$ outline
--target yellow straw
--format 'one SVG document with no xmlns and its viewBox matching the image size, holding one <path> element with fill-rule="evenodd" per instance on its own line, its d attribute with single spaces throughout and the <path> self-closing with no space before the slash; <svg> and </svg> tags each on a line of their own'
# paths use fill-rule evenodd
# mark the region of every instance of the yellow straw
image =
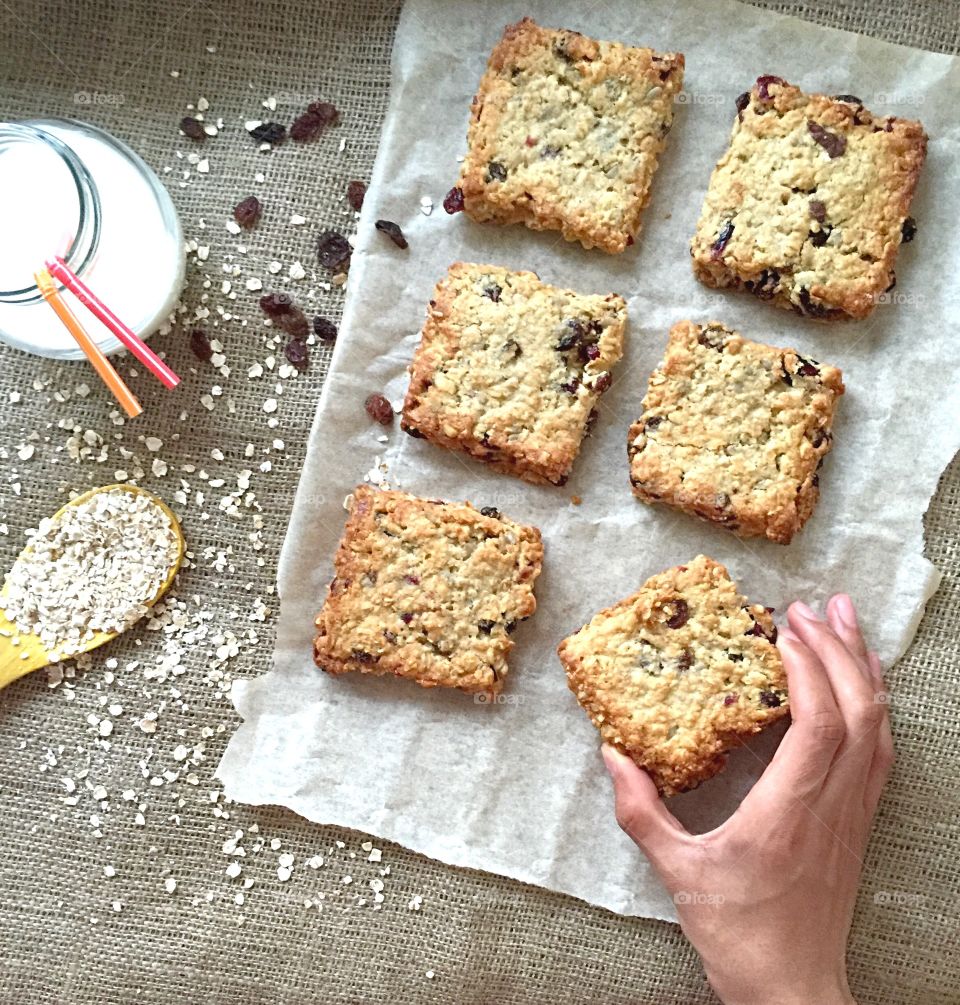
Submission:
<svg viewBox="0 0 960 1005">
<path fill-rule="evenodd" d="M 101 378 L 131 419 L 142 412 L 142 406 L 103 353 L 87 333 L 58 292 L 49 273 L 45 268 L 34 273 L 35 281 L 42 295 L 74 338 Z"/>
</svg>

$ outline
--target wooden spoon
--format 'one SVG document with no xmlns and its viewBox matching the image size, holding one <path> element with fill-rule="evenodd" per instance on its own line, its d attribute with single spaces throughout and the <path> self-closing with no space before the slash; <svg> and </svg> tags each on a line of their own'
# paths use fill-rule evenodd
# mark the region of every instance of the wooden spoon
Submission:
<svg viewBox="0 0 960 1005">
<path fill-rule="evenodd" d="M 0 689 L 25 675 L 55 662 L 55 653 L 48 651 L 38 636 L 31 632 L 24 633 L 9 621 L 4 610 L 0 609 Z M 150 608 L 167 592 L 181 566 L 185 550 L 185 541 L 177 518 L 163 501 L 141 488 L 124 484 L 115 484 L 93 489 L 70 501 L 56 513 L 53 519 L 57 521 L 70 508 L 87 501 L 96 494 L 119 489 L 133 494 L 145 496 L 168 516 L 177 539 L 177 555 L 166 577 L 154 596 L 143 603 Z M 69 659 L 83 652 L 88 652 L 112 640 L 119 632 L 97 632 L 81 643 L 80 648 L 63 658 Z M 6 582 L 0 590 L 0 597 L 5 597 L 9 591 Z M 27 545 L 20 557 L 29 555 L 31 545 Z"/>
</svg>

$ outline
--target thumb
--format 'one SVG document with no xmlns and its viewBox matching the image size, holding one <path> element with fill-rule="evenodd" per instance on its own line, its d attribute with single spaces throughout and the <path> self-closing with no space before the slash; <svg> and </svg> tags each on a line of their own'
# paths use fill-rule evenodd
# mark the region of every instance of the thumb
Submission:
<svg viewBox="0 0 960 1005">
<path fill-rule="evenodd" d="M 689 833 L 665 806 L 652 779 L 629 758 L 610 745 L 605 743 L 601 749 L 606 767 L 613 781 L 617 822 L 649 858 L 665 865 L 672 849 L 685 838 L 690 837 Z"/>
</svg>

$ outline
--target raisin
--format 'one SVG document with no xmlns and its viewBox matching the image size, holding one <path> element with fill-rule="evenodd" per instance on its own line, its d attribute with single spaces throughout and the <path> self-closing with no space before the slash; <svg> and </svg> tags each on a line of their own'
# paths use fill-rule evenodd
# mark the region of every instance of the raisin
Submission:
<svg viewBox="0 0 960 1005">
<path fill-rule="evenodd" d="M 708 326 L 699 332 L 697 338 L 698 343 L 703 346 L 721 352 L 726 342 L 726 332 L 721 328 Z"/>
<path fill-rule="evenodd" d="M 295 339 L 303 341 L 308 337 L 310 325 L 307 317 L 299 307 L 293 306 L 289 312 L 280 315 L 276 320 L 276 325 Z"/>
<path fill-rule="evenodd" d="M 753 626 L 744 634 L 764 638 L 771 643 L 776 643 L 778 633 L 776 626 L 772 626 L 771 631 L 769 634 L 764 630 L 760 623 L 753 619 Z"/>
<path fill-rule="evenodd" d="M 809 232 L 809 239 L 811 244 L 815 247 L 823 247 L 827 242 L 832 228 L 826 227 L 819 230 Z"/>
<path fill-rule="evenodd" d="M 306 113 L 318 119 L 324 127 L 337 124 L 339 120 L 339 113 L 336 107 L 332 103 L 316 101 L 309 104 Z"/>
<path fill-rule="evenodd" d="M 318 315 L 313 318 L 313 330 L 316 336 L 321 340 L 327 342 L 335 342 L 338 332 L 336 325 L 326 317 Z"/>
<path fill-rule="evenodd" d="M 819 427 L 813 431 L 811 438 L 811 444 L 815 449 L 831 439 L 831 433 L 823 427 Z"/>
<path fill-rule="evenodd" d="M 915 237 L 917 230 L 917 226 L 914 218 L 908 216 L 904 221 L 901 232 L 902 236 L 902 243 L 910 243 Z"/>
<path fill-rule="evenodd" d="M 201 329 L 192 329 L 189 334 L 190 347 L 196 357 L 203 361 L 208 361 L 212 358 L 213 352 L 209 339 L 205 331 Z"/>
<path fill-rule="evenodd" d="M 507 176 L 507 168 L 502 164 L 492 160 L 488 165 L 485 180 L 486 182 L 497 181 L 502 182 L 506 180 Z"/>
<path fill-rule="evenodd" d="M 233 212 L 234 217 L 237 223 L 245 229 L 250 229 L 258 223 L 262 214 L 262 207 L 260 202 L 257 197 L 251 195 L 242 200 L 234 207 Z"/>
<path fill-rule="evenodd" d="M 750 91 L 739 94 L 735 100 L 735 102 L 738 114 L 743 112 L 749 105 L 750 101 Z"/>
<path fill-rule="evenodd" d="M 357 213 L 361 210 L 366 192 L 366 184 L 362 181 L 358 180 L 354 180 L 349 182 L 347 189 L 347 198 L 350 205 Z"/>
<path fill-rule="evenodd" d="M 367 664 L 375 662 L 376 658 L 374 655 L 366 651 L 359 649 L 353 649 L 351 654 L 353 659 L 359 662 Z"/>
<path fill-rule="evenodd" d="M 742 662 L 744 658 L 743 654 L 739 653 L 734 653 L 728 652 L 727 654 L 729 658 L 732 662 Z"/>
<path fill-rule="evenodd" d="M 444 210 L 449 214 L 454 214 L 460 212 L 464 209 L 464 200 L 462 188 L 455 186 L 449 190 L 444 198 L 443 203 Z"/>
<path fill-rule="evenodd" d="M 786 368 L 784 359 L 781 357 L 780 365 L 781 369 L 781 379 L 789 386 L 793 386 L 793 381 L 792 376 Z"/>
<path fill-rule="evenodd" d="M 833 96 L 834 100 L 857 105 L 862 107 L 863 104 L 862 100 L 855 96 L 848 94 L 841 94 Z"/>
<path fill-rule="evenodd" d="M 744 282 L 745 288 L 755 296 L 763 300 L 767 300 L 772 299 L 775 295 L 779 286 L 780 276 L 778 271 L 765 269 L 761 273 L 757 280 Z"/>
<path fill-rule="evenodd" d="M 404 612 L 400 614 L 400 618 L 404 624 L 409 625 L 413 618 L 413 614 L 410 612 Z"/>
<path fill-rule="evenodd" d="M 728 219 L 719 230 L 718 235 L 711 248 L 711 260 L 717 260 L 721 258 L 724 250 L 734 232 L 734 223 Z"/>
<path fill-rule="evenodd" d="M 408 249 L 408 243 L 403 234 L 399 226 L 394 222 L 386 220 L 378 220 L 375 224 L 376 229 L 387 236 L 397 247 L 404 249 Z"/>
<path fill-rule="evenodd" d="M 391 644 L 396 644 L 398 640 L 398 637 L 395 633 L 388 629 L 384 629 L 383 632 L 384 638 Z"/>
<path fill-rule="evenodd" d="M 392 424 L 394 415 L 393 409 L 390 403 L 382 394 L 376 393 L 372 393 L 365 398 L 364 406 L 366 411 L 370 418 L 382 425 L 387 426 Z"/>
<path fill-rule="evenodd" d="M 495 507 L 482 507 L 480 511 L 482 515 L 497 519 L 501 519 L 501 512 Z"/>
<path fill-rule="evenodd" d="M 180 126 L 180 130 L 188 137 L 196 141 L 203 142 L 206 136 L 202 122 L 193 117 L 188 116 L 181 119 Z"/>
<path fill-rule="evenodd" d="M 645 421 L 645 429 L 649 431 L 657 428 L 663 422 L 663 416 L 652 416 Z"/>
<path fill-rule="evenodd" d="M 817 318 L 824 318 L 834 316 L 839 312 L 822 304 L 813 301 L 808 288 L 801 288 L 799 292 L 799 304 L 797 307 L 800 313 L 806 316 Z"/>
<path fill-rule="evenodd" d="M 348 240 L 341 233 L 331 230 L 321 234 L 318 239 L 318 257 L 322 266 L 331 269 L 336 269 L 346 265 L 349 261 L 352 253 L 352 248 Z"/>
<path fill-rule="evenodd" d="M 516 629 L 518 625 L 518 620 L 509 620 L 505 626 L 505 630 L 507 634 L 512 634 Z"/>
<path fill-rule="evenodd" d="M 813 361 L 807 360 L 798 354 L 797 359 L 800 364 L 796 371 L 799 376 L 819 376 L 820 372 L 818 368 Z"/>
<path fill-rule="evenodd" d="M 500 300 L 502 289 L 498 284 L 492 284 L 484 288 L 483 295 L 496 303 L 500 302 Z"/>
<path fill-rule="evenodd" d="M 290 294 L 283 292 L 272 292 L 262 296 L 259 301 L 259 305 L 262 311 L 270 318 L 275 319 L 292 312 L 295 308 L 294 301 Z"/>
<path fill-rule="evenodd" d="M 780 77 L 772 75 L 762 75 L 756 79 L 756 86 L 759 98 L 763 100 L 770 100 L 771 96 L 768 89 L 771 84 L 777 84 L 784 85 L 785 81 Z"/>
<path fill-rule="evenodd" d="M 770 708 L 776 708 L 781 706 L 782 702 L 780 697 L 775 692 L 764 690 L 766 691 L 761 691 L 759 696 L 761 705 Z"/>
<path fill-rule="evenodd" d="M 602 394 L 606 392 L 612 384 L 612 375 L 608 372 L 601 375 L 593 384 L 593 388 L 598 394 Z"/>
<path fill-rule="evenodd" d="M 298 142 L 307 142 L 318 138 L 324 130 L 324 123 L 316 116 L 308 111 L 295 119 L 290 128 L 290 138 Z"/>
<path fill-rule="evenodd" d="M 250 135 L 259 142 L 275 145 L 282 143 L 286 136 L 286 129 L 283 125 L 272 122 L 267 122 L 254 127 L 249 130 Z"/>
<path fill-rule="evenodd" d="M 598 345 L 594 343 L 589 343 L 580 347 L 580 355 L 584 362 L 589 362 L 595 360 L 600 357 L 601 353 Z"/>
<path fill-rule="evenodd" d="M 678 629 L 687 623 L 690 614 L 687 602 L 683 598 L 678 598 L 672 602 L 674 612 L 666 621 L 667 628 Z"/>
<path fill-rule="evenodd" d="M 575 377 L 569 381 L 561 384 L 560 389 L 571 395 L 575 395 L 580 384 L 579 378 Z"/>
<path fill-rule="evenodd" d="M 557 342 L 555 347 L 557 351 L 564 352 L 568 351 L 576 346 L 584 336 L 586 332 L 582 322 L 578 319 L 569 319 L 566 324 L 566 329 Z"/>
<path fill-rule="evenodd" d="M 808 130 L 814 140 L 827 152 L 830 159 L 834 159 L 842 155 L 846 148 L 846 138 L 841 135 L 831 132 L 813 120 L 808 120 L 807 124 Z"/>
<path fill-rule="evenodd" d="M 681 653 L 678 662 L 678 669 L 681 673 L 689 670 L 693 664 L 693 653 L 688 649 L 684 649 Z"/>
<path fill-rule="evenodd" d="M 723 703 L 726 708 L 737 702 L 737 696 L 733 694 L 728 694 L 724 696 Z"/>
<path fill-rule="evenodd" d="M 826 213 L 826 209 L 825 205 L 822 201 L 813 199 L 809 201 L 808 207 L 810 216 L 815 220 L 821 223 L 825 222 Z"/>
<path fill-rule="evenodd" d="M 288 361 L 299 370 L 303 370 L 308 366 L 309 360 L 309 355 L 307 347 L 304 341 L 293 337 L 284 347 L 284 353 Z"/>
<path fill-rule="evenodd" d="M 494 621 L 486 619 L 478 621 L 478 628 L 481 633 L 488 635 L 490 635 L 495 625 Z"/>
</svg>

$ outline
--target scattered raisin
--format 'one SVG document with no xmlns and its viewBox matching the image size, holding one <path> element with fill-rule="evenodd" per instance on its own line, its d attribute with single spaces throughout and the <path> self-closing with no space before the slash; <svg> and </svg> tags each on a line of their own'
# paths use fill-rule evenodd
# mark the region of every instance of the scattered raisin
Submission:
<svg viewBox="0 0 960 1005">
<path fill-rule="evenodd" d="M 464 200 L 462 188 L 456 186 L 451 188 L 444 198 L 443 203 L 444 210 L 449 214 L 454 214 L 463 210 L 464 206 Z"/>
<path fill-rule="evenodd" d="M 681 598 L 671 601 L 675 612 L 666 620 L 666 626 L 672 629 L 678 629 L 685 625 L 689 618 L 689 608 L 687 602 Z"/>
<path fill-rule="evenodd" d="M 726 246 L 733 235 L 734 229 L 734 223 L 728 219 L 723 225 L 719 231 L 716 239 L 711 247 L 711 259 L 716 260 L 720 259 Z"/>
<path fill-rule="evenodd" d="M 294 338 L 303 341 L 308 337 L 310 325 L 307 317 L 299 307 L 293 306 L 289 312 L 282 314 L 276 318 L 277 326 Z"/>
<path fill-rule="evenodd" d="M 378 220 L 375 224 L 376 229 L 387 236 L 397 247 L 404 249 L 408 249 L 408 243 L 403 234 L 399 226 L 394 222 L 387 220 Z"/>
<path fill-rule="evenodd" d="M 387 426 L 392 424 L 394 415 L 393 409 L 390 403 L 382 394 L 376 393 L 372 393 L 365 398 L 364 406 L 366 411 L 370 418 L 382 425 Z"/>
<path fill-rule="evenodd" d="M 349 262 L 352 252 L 351 245 L 343 235 L 333 230 L 322 232 L 318 239 L 318 257 L 321 265 L 329 269 L 336 269 L 344 266 Z"/>
<path fill-rule="evenodd" d="M 485 180 L 486 182 L 497 181 L 502 182 L 506 180 L 507 176 L 507 169 L 503 164 L 492 160 L 488 165 Z"/>
<path fill-rule="evenodd" d="M 307 142 L 318 138 L 326 128 L 320 118 L 310 112 L 306 112 L 295 119 L 290 128 L 290 138 L 298 142 Z"/>
<path fill-rule="evenodd" d="M 321 340 L 327 342 L 335 342 L 338 332 L 336 325 L 326 317 L 318 315 L 313 318 L 313 330 L 316 336 Z"/>
<path fill-rule="evenodd" d="M 484 619 L 478 622 L 478 628 L 480 632 L 487 635 L 491 634 L 492 630 L 495 625 L 495 621 Z"/>
<path fill-rule="evenodd" d="M 501 518 L 501 512 L 495 507 L 482 507 L 480 511 L 482 515 L 492 518 L 499 519 Z"/>
<path fill-rule="evenodd" d="M 910 243 L 915 237 L 917 230 L 917 226 L 914 218 L 908 216 L 904 221 L 902 228 L 902 243 Z"/>
<path fill-rule="evenodd" d="M 205 331 L 201 329 L 192 329 L 189 334 L 190 347 L 196 357 L 203 361 L 208 361 L 212 358 L 213 352 L 209 339 Z"/>
<path fill-rule="evenodd" d="M 284 347 L 284 353 L 288 361 L 299 370 L 305 369 L 309 362 L 309 353 L 305 342 L 297 338 L 292 338 Z"/>
<path fill-rule="evenodd" d="M 267 122 L 254 127 L 249 130 L 250 135 L 259 142 L 268 143 L 274 145 L 278 145 L 283 142 L 286 136 L 286 129 L 283 125 L 272 122 Z"/>
<path fill-rule="evenodd" d="M 831 132 L 813 120 L 808 120 L 807 124 L 808 130 L 814 140 L 827 152 L 830 159 L 834 159 L 844 153 L 846 148 L 846 138 L 842 135 Z"/>
<path fill-rule="evenodd" d="M 348 183 L 347 192 L 347 198 L 350 205 L 357 213 L 361 210 L 366 192 L 366 185 L 363 181 L 357 180 L 353 180 Z"/>
<path fill-rule="evenodd" d="M 776 708 L 781 706 L 782 702 L 780 698 L 774 691 L 761 691 L 759 696 L 761 705 L 770 708 Z"/>
<path fill-rule="evenodd" d="M 500 300 L 502 289 L 498 284 L 492 284 L 484 288 L 483 295 L 496 303 L 500 302 Z"/>
<path fill-rule="evenodd" d="M 193 117 L 188 116 L 181 119 L 180 126 L 180 130 L 188 137 L 196 141 L 201 142 L 205 140 L 206 136 L 202 122 Z"/>
<path fill-rule="evenodd" d="M 256 196 L 251 195 L 242 200 L 234 207 L 233 212 L 234 217 L 237 223 L 245 229 L 250 229 L 258 223 L 262 214 L 262 207 L 260 202 Z"/>
<path fill-rule="evenodd" d="M 336 107 L 332 103 L 317 101 L 309 104 L 306 113 L 311 115 L 318 119 L 324 127 L 337 124 L 339 120 L 339 113 Z"/>
<path fill-rule="evenodd" d="M 259 305 L 264 314 L 273 319 L 276 319 L 294 310 L 294 301 L 290 294 L 283 292 L 272 292 L 262 296 L 259 301 Z"/>
</svg>

